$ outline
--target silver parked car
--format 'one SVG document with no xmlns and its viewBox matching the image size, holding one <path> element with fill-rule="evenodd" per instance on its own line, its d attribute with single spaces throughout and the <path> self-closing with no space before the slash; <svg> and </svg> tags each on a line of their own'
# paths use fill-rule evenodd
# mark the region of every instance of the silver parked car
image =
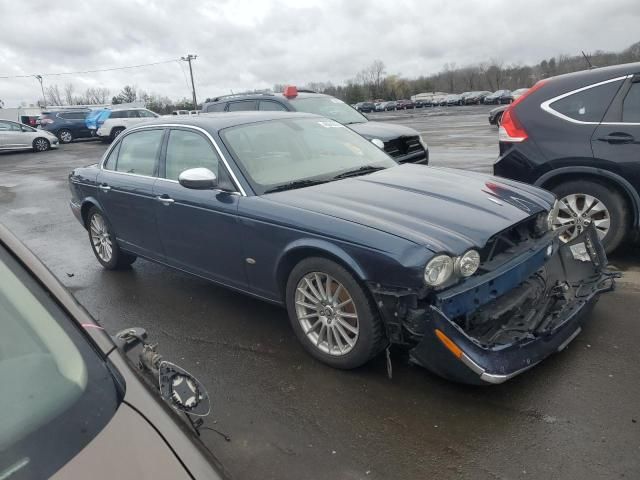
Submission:
<svg viewBox="0 0 640 480">
<path fill-rule="evenodd" d="M 53 134 L 47 131 L 33 128 L 20 123 L 6 120 L 0 120 L 0 150 L 14 150 L 31 149 L 35 151 L 46 151 L 52 148 L 58 148 L 59 144 L 58 138 Z"/>
</svg>

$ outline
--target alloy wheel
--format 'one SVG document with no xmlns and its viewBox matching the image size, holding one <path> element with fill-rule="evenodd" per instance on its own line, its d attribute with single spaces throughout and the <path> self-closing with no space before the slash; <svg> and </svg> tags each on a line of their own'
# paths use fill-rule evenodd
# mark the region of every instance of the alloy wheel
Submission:
<svg viewBox="0 0 640 480">
<path fill-rule="evenodd" d="M 49 146 L 49 145 L 48 141 L 42 138 L 39 138 L 35 140 L 34 144 L 37 151 L 42 152 L 48 150 Z"/>
<path fill-rule="evenodd" d="M 100 214 L 96 213 L 91 217 L 90 224 L 90 233 L 92 244 L 96 253 L 103 262 L 107 263 L 111 261 L 113 254 L 113 247 L 111 237 L 104 219 Z"/>
<path fill-rule="evenodd" d="M 306 275 L 298 282 L 295 295 L 296 315 L 304 333 L 310 342 L 318 349 L 326 354 L 334 356 L 342 356 L 347 354 L 355 347 L 359 334 L 359 324 L 357 311 L 353 298 L 344 285 L 328 274 L 321 272 L 311 272 Z"/>
<path fill-rule="evenodd" d="M 66 130 L 62 130 L 64 131 L 60 132 L 60 138 L 61 142 L 66 143 L 70 143 L 73 139 L 72 133 Z"/>
<path fill-rule="evenodd" d="M 555 229 L 565 228 L 565 231 L 559 236 L 562 241 L 567 242 L 575 238 L 588 226 L 593 223 L 600 239 L 604 238 L 610 230 L 611 219 L 609 211 L 603 202 L 597 198 L 587 194 L 578 193 L 568 195 L 560 199 L 558 214 L 554 222 L 553 227 Z"/>
</svg>

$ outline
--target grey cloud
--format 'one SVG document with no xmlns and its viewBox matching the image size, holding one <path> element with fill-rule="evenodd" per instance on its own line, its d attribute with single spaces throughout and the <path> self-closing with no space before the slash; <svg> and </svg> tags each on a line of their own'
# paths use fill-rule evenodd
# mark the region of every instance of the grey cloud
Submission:
<svg viewBox="0 0 640 480">
<path fill-rule="evenodd" d="M 293 2 L 279 0 L 171 1 L 117 0 L 104 2 L 68 1 L 59 3 L 13 2 L 4 2 L 0 8 L 3 28 L 0 32 L 0 74 L 12 74 L 77 70 L 155 62 L 194 52 L 200 57 L 193 63 L 199 98 L 235 90 L 270 87 L 275 83 L 318 81 L 342 82 L 375 59 L 383 59 L 389 72 L 410 76 L 435 73 L 447 62 L 463 65 L 499 58 L 506 63 L 527 63 L 563 53 L 575 53 L 581 50 L 619 50 L 639 40 L 636 32 L 640 17 L 640 4 L 635 0 L 611 0 L 604 9 L 601 1 L 587 0 L 578 5 L 549 0 L 534 2 L 521 0 L 482 2 L 467 0 L 454 2 L 407 0 L 300 0 Z M 44 78 L 47 84 L 73 82 L 79 90 L 91 86 L 106 86 L 115 94 L 124 84 L 134 84 L 147 91 L 178 98 L 190 95 L 183 71 L 175 62 L 143 69 L 95 74 Z M 32 102 L 39 97 L 39 86 L 34 79 L 0 80 L 0 97 L 10 106 L 23 101 Z M 25 34 L 24 26 L 34 18 L 47 27 Z"/>
</svg>

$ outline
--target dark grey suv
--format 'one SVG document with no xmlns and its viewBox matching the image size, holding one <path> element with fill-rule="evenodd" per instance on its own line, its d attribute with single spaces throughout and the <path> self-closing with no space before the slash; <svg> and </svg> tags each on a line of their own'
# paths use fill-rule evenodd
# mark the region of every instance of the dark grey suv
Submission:
<svg viewBox="0 0 640 480">
<path fill-rule="evenodd" d="M 428 146 L 421 136 L 416 130 L 400 125 L 375 121 L 371 122 L 363 115 L 351 106 L 334 97 L 305 90 L 300 90 L 290 86 L 282 93 L 253 93 L 223 96 L 207 100 L 202 107 L 202 113 L 245 111 L 296 111 L 316 114 L 335 120 L 371 141 L 400 163 L 411 163 L 428 164 Z"/>
</svg>

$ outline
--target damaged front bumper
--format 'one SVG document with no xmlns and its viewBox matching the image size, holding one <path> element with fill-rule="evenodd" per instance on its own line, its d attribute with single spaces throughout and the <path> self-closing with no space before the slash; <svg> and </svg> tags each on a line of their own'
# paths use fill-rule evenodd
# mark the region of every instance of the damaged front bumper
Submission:
<svg viewBox="0 0 640 480">
<path fill-rule="evenodd" d="M 532 367 L 553 353 L 560 351 L 580 333 L 585 319 L 601 293 L 612 290 L 617 274 L 606 271 L 606 256 L 594 228 L 588 228 L 574 240 L 562 245 L 556 237 L 549 236 L 492 270 L 432 296 L 426 305 L 415 304 L 417 308 L 408 308 L 403 328 L 411 333 L 411 349 L 409 353 L 412 361 L 446 378 L 465 383 L 478 384 L 494 384 L 501 383 Z"/>
</svg>

